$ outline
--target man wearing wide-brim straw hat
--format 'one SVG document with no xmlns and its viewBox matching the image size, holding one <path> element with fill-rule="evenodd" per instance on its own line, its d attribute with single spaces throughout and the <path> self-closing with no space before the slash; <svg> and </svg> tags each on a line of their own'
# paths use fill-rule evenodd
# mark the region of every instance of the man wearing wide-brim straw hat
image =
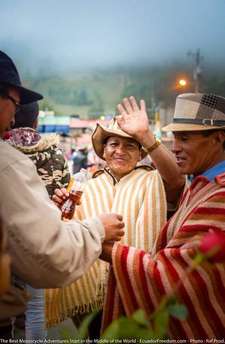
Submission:
<svg viewBox="0 0 225 344">
<path fill-rule="evenodd" d="M 172 131 L 174 135 L 173 151 L 176 157 L 177 162 L 183 173 L 196 175 L 203 173 L 215 165 L 221 160 L 223 165 L 224 154 L 221 142 L 223 143 L 225 132 L 225 101 L 223 97 L 209 94 L 181 94 L 177 99 L 173 122 L 162 129 L 165 131 Z M 192 164 L 196 165 L 197 171 L 192 171 L 193 167 Z M 217 151 L 219 143 L 220 152 L 219 157 Z M 191 154 L 190 152 L 189 141 L 191 144 Z M 189 149 L 185 149 L 187 145 Z"/>
<path fill-rule="evenodd" d="M 225 154 L 224 150 L 225 136 L 225 98 L 216 95 L 206 94 L 182 94 L 177 97 L 173 122 L 163 128 L 173 132 L 174 140 L 172 149 L 182 173 L 192 175 L 193 179 L 189 188 L 185 191 L 178 209 L 174 215 L 162 230 L 156 246 L 156 254 L 152 255 L 136 249 L 119 244 L 104 244 L 101 258 L 112 263 L 112 268 L 108 286 L 103 319 L 103 329 L 113 320 L 121 315 L 118 309 L 124 309 L 125 314 L 129 316 L 138 308 L 142 308 L 148 316 L 153 313 L 164 297 L 176 296 L 180 303 L 185 304 L 188 310 L 186 319 L 181 320 L 170 317 L 168 336 L 173 339 L 224 339 L 225 331 L 225 314 L 224 310 L 225 298 L 225 264 L 219 242 L 215 247 L 211 241 L 211 254 L 217 252 L 217 261 L 210 265 L 208 261 L 204 261 L 193 269 L 193 260 L 196 256 L 203 238 L 206 234 L 215 231 L 214 235 L 222 236 L 225 231 Z M 121 116 L 121 123 L 126 124 L 126 113 Z"/>
<path fill-rule="evenodd" d="M 116 117 L 114 117 L 112 121 L 111 120 L 108 126 L 104 126 L 98 123 L 92 135 L 92 144 L 94 149 L 96 153 L 100 158 L 105 160 L 104 157 L 104 150 L 105 144 L 108 138 L 114 136 L 128 138 L 138 143 L 138 141 L 134 140 L 132 137 L 122 130 L 120 128 L 117 122 Z M 139 144 L 140 146 L 140 150 L 142 160 L 148 153 L 146 149 Z"/>
<path fill-rule="evenodd" d="M 208 94 L 196 94 L 188 93 L 186 94 L 182 94 L 177 97 L 175 111 L 173 119 L 173 122 L 163 128 L 162 130 L 167 131 L 205 131 L 218 130 L 225 129 L 224 106 L 224 98 L 220 96 Z"/>
<path fill-rule="evenodd" d="M 140 100 L 140 107 L 133 96 L 129 98 L 125 98 L 118 106 L 118 114 L 122 114 L 127 117 L 125 123 L 123 117 L 122 121 L 120 115 L 116 116 L 110 123 L 108 127 L 97 124 L 96 128 L 92 136 L 92 141 L 93 147 L 97 155 L 102 159 L 106 160 L 106 164 L 114 176 L 118 178 L 120 173 L 122 174 L 122 163 L 118 166 L 114 166 L 110 164 L 110 160 L 105 158 L 107 147 L 107 142 L 109 138 L 114 137 L 121 138 L 126 141 L 136 142 L 139 148 L 139 155 L 136 162 L 132 167 L 131 170 L 135 168 L 138 161 L 142 160 L 145 156 L 149 154 L 152 161 L 162 177 L 167 195 L 167 200 L 171 202 L 176 201 L 180 190 L 182 189 L 184 180 L 183 180 L 177 167 L 173 156 L 164 145 L 157 140 L 150 129 L 144 100 Z M 127 167 L 128 161 L 124 161 L 123 165 L 126 165 L 126 170 L 125 175 L 129 172 Z M 130 116 L 132 117 L 132 121 L 130 121 Z"/>
<path fill-rule="evenodd" d="M 80 219 L 96 215 L 105 211 L 118 212 L 123 215 L 125 226 L 125 234 L 123 242 L 145 250 L 152 251 L 160 230 L 166 219 L 167 201 L 176 203 L 184 183 L 184 178 L 181 174 L 172 153 L 156 140 L 150 129 L 144 101 L 139 104 L 132 98 L 126 99 L 118 106 L 118 113 L 126 112 L 127 120 L 124 124 L 118 116 L 110 122 L 108 127 L 98 124 L 92 136 L 93 147 L 97 155 L 106 162 L 105 170 L 97 171 L 93 178 L 88 182 L 83 194 L 81 205 L 76 208 L 75 218 Z M 104 262 L 98 261 L 92 267 L 85 276 L 71 286 L 60 291 L 50 291 L 47 295 L 47 317 L 50 325 L 68 316 L 78 313 L 87 312 L 102 307 L 108 266 Z M 156 168 L 154 170 L 145 166 L 136 166 L 139 161 L 144 158 L 149 153 Z M 118 126 L 117 119 L 123 126 L 124 131 Z M 129 115 L 132 119 L 129 125 Z"/>
</svg>

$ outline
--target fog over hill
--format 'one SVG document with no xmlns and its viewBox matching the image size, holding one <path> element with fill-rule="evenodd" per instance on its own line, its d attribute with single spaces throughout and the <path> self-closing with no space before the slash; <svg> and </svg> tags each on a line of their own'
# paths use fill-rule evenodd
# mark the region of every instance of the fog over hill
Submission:
<svg viewBox="0 0 225 344">
<path fill-rule="evenodd" d="M 201 61 L 201 90 L 225 95 L 225 27 L 224 23 L 225 7 L 225 0 L 191 0 L 187 1 L 171 0 L 69 0 L 62 1 L 50 0 L 31 1 L 27 0 L 2 0 L 0 15 L 1 28 L 0 33 L 0 48 L 11 56 L 17 64 L 24 83 L 43 93 L 46 99 L 41 103 L 43 107 L 52 107 L 56 112 L 81 113 L 85 116 L 97 116 L 101 113 L 112 112 L 120 98 L 132 94 L 139 98 L 145 98 L 151 108 L 154 103 L 162 102 L 166 104 L 173 102 L 177 92 L 194 90 L 193 71 L 197 50 L 200 49 Z M 175 88 L 176 79 L 183 76 L 189 81 L 185 90 Z"/>
<path fill-rule="evenodd" d="M 165 64 L 174 59 L 185 59 L 189 50 L 195 51 L 199 48 L 206 61 L 215 65 L 225 62 L 225 27 L 224 23 L 225 7 L 225 0 L 191 0 L 187 1 L 173 0 L 169 1 L 159 0 L 69 0 L 62 1 L 48 0 L 31 1 L 27 0 L 2 0 L 0 15 L 1 26 L 0 35 L 0 46 L 14 58 L 25 70 L 33 73 L 41 71 L 50 73 L 72 70 L 89 70 L 89 68 L 107 68 L 120 65 L 125 66 L 161 64 Z"/>
</svg>

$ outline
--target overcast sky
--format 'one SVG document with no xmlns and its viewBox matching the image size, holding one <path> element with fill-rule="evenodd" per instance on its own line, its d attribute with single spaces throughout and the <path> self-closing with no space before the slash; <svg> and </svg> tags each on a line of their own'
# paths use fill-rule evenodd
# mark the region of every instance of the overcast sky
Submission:
<svg viewBox="0 0 225 344">
<path fill-rule="evenodd" d="M 90 66 L 103 66 L 122 64 L 139 64 L 169 61 L 172 59 L 181 58 L 185 59 L 188 50 L 196 51 L 199 47 L 205 60 L 217 63 L 225 60 L 225 0 L 75 0 L 0 0 L 0 46 L 16 60 L 22 59 L 28 63 L 35 62 L 51 62 L 52 66 L 80 68 Z"/>
</svg>

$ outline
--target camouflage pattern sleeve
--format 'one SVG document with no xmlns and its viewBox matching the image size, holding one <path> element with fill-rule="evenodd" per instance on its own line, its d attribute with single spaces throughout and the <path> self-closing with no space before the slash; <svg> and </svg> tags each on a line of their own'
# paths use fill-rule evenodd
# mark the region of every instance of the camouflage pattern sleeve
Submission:
<svg viewBox="0 0 225 344">
<path fill-rule="evenodd" d="M 70 174 L 67 162 L 61 150 L 56 147 L 51 147 L 51 148 L 43 152 L 36 154 L 36 157 L 32 156 L 32 160 L 35 162 L 37 169 L 39 175 L 43 181 L 45 185 L 50 197 L 54 194 L 55 189 L 65 187 L 69 184 L 70 178 Z"/>
</svg>

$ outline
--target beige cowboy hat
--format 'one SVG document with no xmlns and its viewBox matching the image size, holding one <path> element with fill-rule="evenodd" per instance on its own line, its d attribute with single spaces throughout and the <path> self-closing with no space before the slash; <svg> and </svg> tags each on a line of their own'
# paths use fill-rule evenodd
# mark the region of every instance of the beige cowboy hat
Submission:
<svg viewBox="0 0 225 344">
<path fill-rule="evenodd" d="M 202 131 L 219 129 L 224 130 L 225 128 L 225 98 L 223 97 L 211 94 L 191 93 L 180 94 L 176 99 L 175 111 L 174 115 L 173 122 L 166 126 L 161 129 L 164 131 L 171 131 L 175 132 L 180 131 Z"/>
<path fill-rule="evenodd" d="M 104 160 L 103 154 L 104 152 L 104 145 L 107 138 L 111 136 L 116 136 L 133 139 L 132 136 L 128 135 L 128 134 L 121 130 L 117 123 L 116 119 L 112 119 L 114 120 L 111 120 L 108 126 L 106 127 L 98 123 L 97 124 L 95 129 L 92 135 L 92 142 L 95 153 L 102 159 Z M 147 154 L 147 151 L 142 146 L 141 148 L 141 156 L 142 160 Z"/>
</svg>

